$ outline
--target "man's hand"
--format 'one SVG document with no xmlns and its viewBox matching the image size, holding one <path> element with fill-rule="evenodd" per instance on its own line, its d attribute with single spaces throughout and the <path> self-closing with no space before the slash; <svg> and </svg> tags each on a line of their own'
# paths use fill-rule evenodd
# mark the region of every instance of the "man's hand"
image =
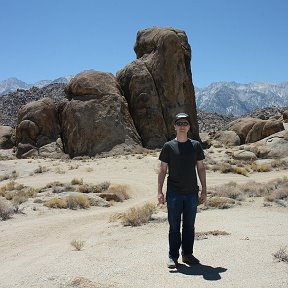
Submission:
<svg viewBox="0 0 288 288">
<path fill-rule="evenodd" d="M 159 205 L 164 204 L 165 204 L 165 198 L 163 192 L 159 192 L 161 193 L 158 193 L 158 203 Z"/>
<path fill-rule="evenodd" d="M 202 189 L 200 196 L 200 204 L 202 204 L 206 205 L 207 197 L 207 190 L 206 189 Z"/>
</svg>

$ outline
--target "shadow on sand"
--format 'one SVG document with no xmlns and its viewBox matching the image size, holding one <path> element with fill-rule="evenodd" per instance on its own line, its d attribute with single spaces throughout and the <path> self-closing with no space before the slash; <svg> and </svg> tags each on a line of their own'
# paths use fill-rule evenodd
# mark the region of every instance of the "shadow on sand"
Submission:
<svg viewBox="0 0 288 288">
<path fill-rule="evenodd" d="M 189 266 L 182 264 L 178 264 L 175 270 L 170 270 L 170 273 L 181 273 L 187 275 L 197 275 L 201 276 L 202 275 L 205 280 L 213 281 L 220 280 L 221 278 L 220 273 L 226 272 L 227 270 L 226 268 L 220 267 L 213 267 L 201 264 L 190 266 Z"/>
</svg>

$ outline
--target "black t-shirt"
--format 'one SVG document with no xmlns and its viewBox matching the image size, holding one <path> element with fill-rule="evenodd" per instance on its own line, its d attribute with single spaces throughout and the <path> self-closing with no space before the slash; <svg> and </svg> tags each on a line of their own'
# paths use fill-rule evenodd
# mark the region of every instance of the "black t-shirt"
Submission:
<svg viewBox="0 0 288 288">
<path fill-rule="evenodd" d="M 159 160 L 163 162 L 168 163 L 168 167 L 169 175 L 167 181 L 167 191 L 170 191 L 182 193 L 198 193 L 199 189 L 197 182 L 197 179 L 195 167 L 197 161 L 205 159 L 204 153 L 200 143 L 195 140 L 189 139 L 185 142 L 179 142 L 175 139 L 165 143 L 159 156 Z"/>
</svg>

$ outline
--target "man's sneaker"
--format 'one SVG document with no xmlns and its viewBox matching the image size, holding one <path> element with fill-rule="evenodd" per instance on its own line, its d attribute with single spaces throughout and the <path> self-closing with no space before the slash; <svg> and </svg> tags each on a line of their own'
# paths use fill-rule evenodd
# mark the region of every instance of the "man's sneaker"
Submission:
<svg viewBox="0 0 288 288">
<path fill-rule="evenodd" d="M 169 257 L 167 262 L 167 266 L 169 269 L 173 269 L 176 268 L 177 263 L 178 265 L 178 260 L 176 259 L 172 259 L 174 258 Z"/>
<path fill-rule="evenodd" d="M 198 259 L 191 254 L 192 255 L 182 255 L 182 261 L 187 264 L 190 265 L 200 264 L 199 263 L 201 262 Z"/>
</svg>

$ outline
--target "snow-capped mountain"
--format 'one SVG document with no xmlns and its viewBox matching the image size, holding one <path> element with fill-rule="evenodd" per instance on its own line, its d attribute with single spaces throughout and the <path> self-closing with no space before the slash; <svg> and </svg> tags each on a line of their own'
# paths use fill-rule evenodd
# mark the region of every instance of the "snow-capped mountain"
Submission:
<svg viewBox="0 0 288 288">
<path fill-rule="evenodd" d="M 28 84 L 14 77 L 9 78 L 0 82 L 0 96 L 1 96 L 10 92 L 16 91 L 18 89 L 22 89 L 26 90 L 34 86 L 34 87 L 41 88 L 46 86 L 50 84 L 61 83 L 67 84 L 73 77 L 75 75 L 68 75 L 56 79 L 54 80 L 42 80 L 32 84 Z"/>
<path fill-rule="evenodd" d="M 277 84 L 254 82 L 247 84 L 241 84 L 234 82 L 216 82 L 202 89 L 195 89 L 197 110 L 198 109 L 210 112 L 215 112 L 222 114 L 242 115 L 256 109 L 275 106 L 278 107 L 283 107 L 288 106 L 288 82 Z"/>
<path fill-rule="evenodd" d="M 21 89 L 28 89 L 30 88 L 29 84 L 26 83 L 14 77 L 10 77 L 12 78 L 9 78 L 0 82 L 0 95 L 6 94 L 10 92 L 12 92 L 20 88 Z"/>
</svg>

